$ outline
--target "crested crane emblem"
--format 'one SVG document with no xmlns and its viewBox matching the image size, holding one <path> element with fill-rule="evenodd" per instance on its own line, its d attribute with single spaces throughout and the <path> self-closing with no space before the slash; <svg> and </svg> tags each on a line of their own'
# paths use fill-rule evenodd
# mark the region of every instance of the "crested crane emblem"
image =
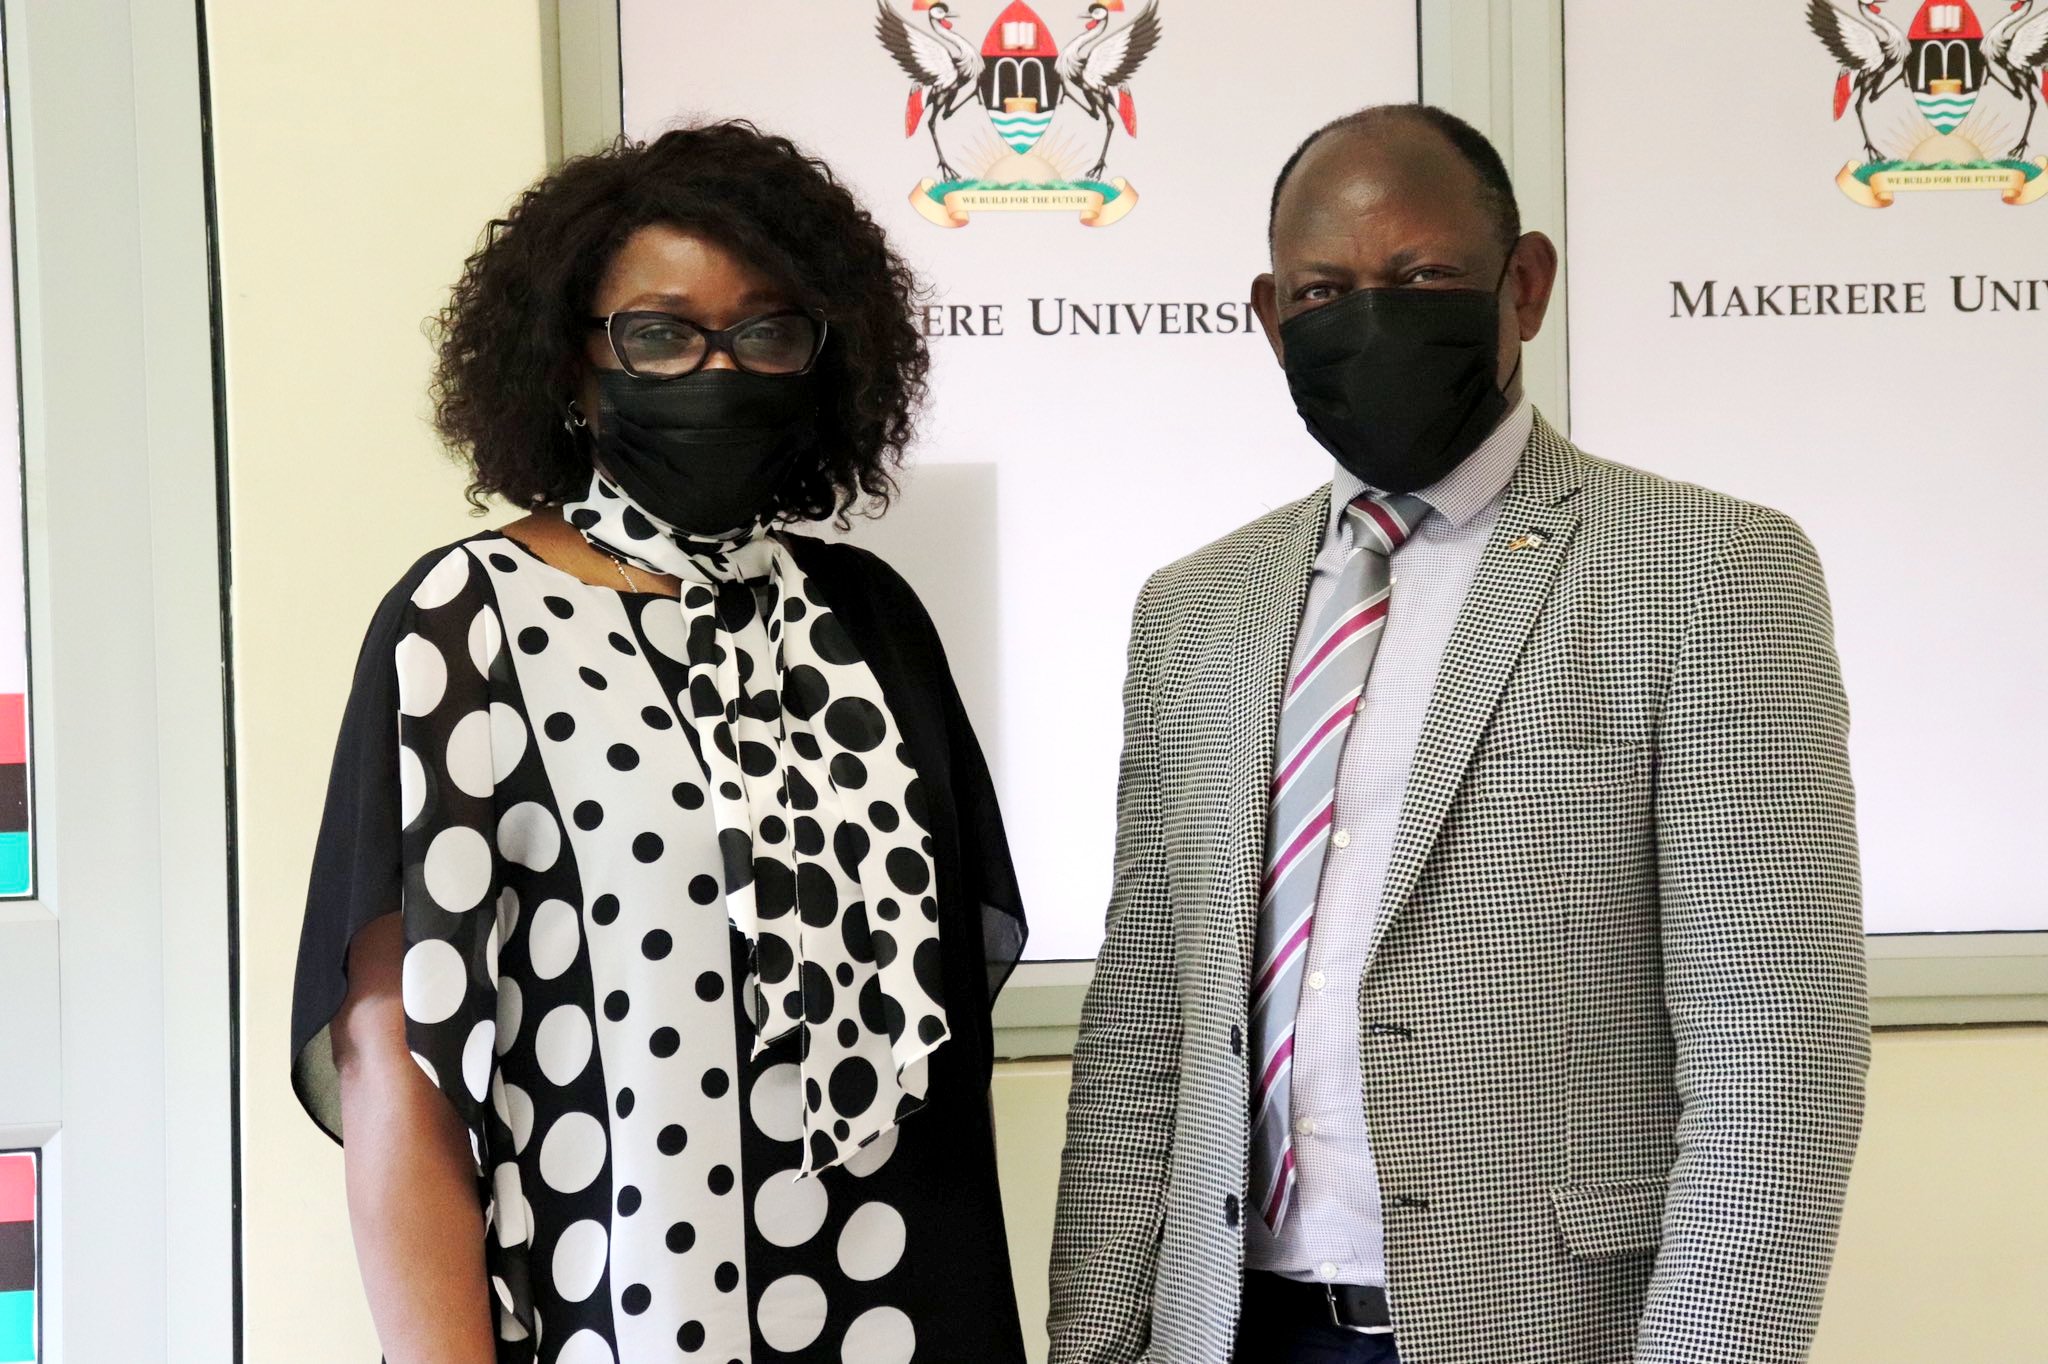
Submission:
<svg viewBox="0 0 2048 1364">
<path fill-rule="evenodd" d="M 1889 0 L 1806 0 L 1806 24 L 1838 64 L 1833 100 L 1833 117 L 1840 122 L 1852 109 L 1862 140 L 1863 160 L 1848 162 L 1836 175 L 1837 186 L 1854 202 L 1869 207 L 1890 207 L 1898 193 L 1935 190 L 1989 190 L 2016 206 L 2048 197 L 2048 155 L 2029 158 L 2037 114 L 2048 93 L 2048 0 L 1991 0 L 2006 7 L 1986 26 L 1967 0 L 1925 0 L 1903 30 L 1885 12 Z M 1911 97 L 1886 100 L 1895 90 Z"/>
<path fill-rule="evenodd" d="M 948 0 L 912 0 L 907 15 L 887 0 L 877 0 L 876 37 L 901 74 L 910 80 L 903 121 L 904 137 L 928 136 L 937 173 L 920 181 L 909 197 L 920 214 L 941 227 L 965 227 L 974 212 L 1074 212 L 1086 226 L 1108 226 L 1129 214 L 1139 198 L 1127 180 L 1108 174 L 1116 137 L 1137 138 L 1140 123 L 1134 81 L 1163 38 L 1158 0 L 1147 0 L 1134 16 L 1127 15 L 1125 0 L 1094 0 L 1079 17 L 1082 28 L 1061 48 L 1044 19 L 1024 0 L 1013 0 L 997 12 L 979 46 L 960 33 L 957 11 Z M 979 108 L 986 124 L 960 115 Z"/>
</svg>

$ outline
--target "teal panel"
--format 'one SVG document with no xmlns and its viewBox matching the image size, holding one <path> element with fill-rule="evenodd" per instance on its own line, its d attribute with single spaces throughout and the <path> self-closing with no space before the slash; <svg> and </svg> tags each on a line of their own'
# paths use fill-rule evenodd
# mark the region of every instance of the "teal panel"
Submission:
<svg viewBox="0 0 2048 1364">
<path fill-rule="evenodd" d="M 25 896 L 32 890 L 32 875 L 29 834 L 20 832 L 0 834 L 0 896 Z M 12 1364 L 11 1358 L 0 1354 L 0 1364 Z"/>
<path fill-rule="evenodd" d="M 33 1364 L 37 1357 L 35 1350 L 35 1294 L 31 1292 L 0 1293 L 0 1364 Z"/>
</svg>

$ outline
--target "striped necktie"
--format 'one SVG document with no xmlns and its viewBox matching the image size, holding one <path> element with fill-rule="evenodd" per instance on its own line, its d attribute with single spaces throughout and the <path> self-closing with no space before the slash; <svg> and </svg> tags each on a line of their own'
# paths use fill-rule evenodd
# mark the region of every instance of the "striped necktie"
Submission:
<svg viewBox="0 0 2048 1364">
<path fill-rule="evenodd" d="M 1296 1015 L 1321 873 L 1333 818 L 1336 784 L 1345 737 L 1361 699 L 1390 605 L 1390 555 L 1406 541 L 1430 509 L 1419 497 L 1364 494 L 1345 509 L 1351 552 L 1315 626 L 1312 645 L 1302 654 L 1283 701 L 1273 782 L 1251 1004 L 1253 1056 L 1250 1193 L 1267 1226 L 1277 1233 L 1288 1209 L 1295 1180 L 1290 1087 Z"/>
</svg>

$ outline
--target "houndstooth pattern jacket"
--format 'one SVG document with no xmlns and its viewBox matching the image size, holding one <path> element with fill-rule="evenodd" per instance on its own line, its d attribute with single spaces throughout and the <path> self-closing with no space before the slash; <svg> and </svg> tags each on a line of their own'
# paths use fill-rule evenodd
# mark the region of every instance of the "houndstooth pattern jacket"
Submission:
<svg viewBox="0 0 2048 1364">
<path fill-rule="evenodd" d="M 1820 567 L 1804 534 L 1782 514 L 1585 456 L 1539 419 L 1443 659 L 1405 799 L 1359 1011 L 1364 1101 L 1385 1204 L 1390 1292 L 1403 1364 L 1763 1364 L 1804 1359 L 1817 1320 L 1861 1117 L 1869 1031 L 1845 705 Z M 1233 1351 L 1247 1209 L 1247 1000 L 1266 809 L 1284 677 L 1327 512 L 1326 488 L 1161 571 L 1140 594 L 1130 645 L 1114 894 L 1077 1045 L 1051 1268 L 1052 1364 L 1225 1364 Z"/>
</svg>

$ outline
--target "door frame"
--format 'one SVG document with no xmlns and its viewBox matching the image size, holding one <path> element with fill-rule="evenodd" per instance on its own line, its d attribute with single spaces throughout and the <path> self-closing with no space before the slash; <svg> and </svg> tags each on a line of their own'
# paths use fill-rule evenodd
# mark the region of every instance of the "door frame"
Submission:
<svg viewBox="0 0 2048 1364">
<path fill-rule="evenodd" d="M 13 1 L 4 7 L 13 169 L 27 524 L 38 897 L 0 908 L 0 974 L 25 977 L 34 988 L 0 997 L 0 1142 L 44 1151 L 43 1350 L 46 1360 L 218 1361 L 236 1358 L 234 983 L 223 554 L 200 18 L 193 6 L 156 0 Z"/>
</svg>

